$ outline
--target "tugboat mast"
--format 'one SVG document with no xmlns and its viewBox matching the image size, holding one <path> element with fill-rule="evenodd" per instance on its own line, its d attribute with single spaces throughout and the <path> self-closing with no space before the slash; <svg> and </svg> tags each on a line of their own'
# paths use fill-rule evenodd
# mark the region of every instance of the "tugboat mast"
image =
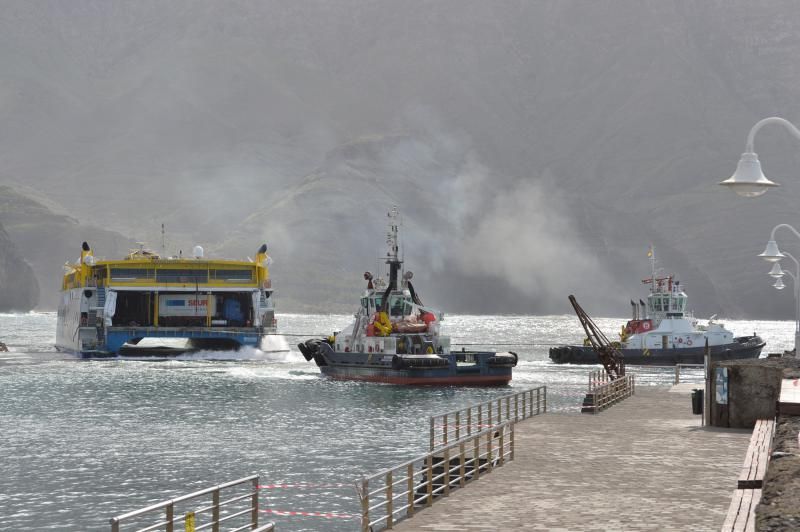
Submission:
<svg viewBox="0 0 800 532">
<path fill-rule="evenodd" d="M 398 232 L 398 218 L 399 214 L 396 206 L 393 206 L 387 215 L 389 219 L 389 230 L 387 233 L 387 241 L 388 249 L 386 261 L 390 268 L 389 275 L 389 285 L 388 289 L 391 291 L 398 290 L 398 273 L 401 267 L 402 261 L 399 257 Z"/>
</svg>

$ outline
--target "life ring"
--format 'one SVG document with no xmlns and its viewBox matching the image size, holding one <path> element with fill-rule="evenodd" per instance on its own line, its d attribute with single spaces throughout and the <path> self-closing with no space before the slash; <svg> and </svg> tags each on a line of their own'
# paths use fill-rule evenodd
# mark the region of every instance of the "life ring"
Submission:
<svg viewBox="0 0 800 532">
<path fill-rule="evenodd" d="M 650 323 L 647 321 L 646 321 L 642 323 L 642 329 L 646 331 L 650 329 Z"/>
<path fill-rule="evenodd" d="M 683 338 L 678 338 L 678 343 L 683 343 Z"/>
<path fill-rule="evenodd" d="M 687 343 L 686 341 L 687 346 L 692 346 L 693 344 L 691 340 L 692 339 L 687 339 Z"/>
</svg>

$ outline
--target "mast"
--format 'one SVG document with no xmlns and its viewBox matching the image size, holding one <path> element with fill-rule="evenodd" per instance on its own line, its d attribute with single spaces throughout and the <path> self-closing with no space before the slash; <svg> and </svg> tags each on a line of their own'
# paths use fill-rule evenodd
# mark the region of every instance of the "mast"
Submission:
<svg viewBox="0 0 800 532">
<path fill-rule="evenodd" d="M 401 267 L 402 261 L 399 257 L 398 232 L 398 220 L 399 214 L 396 206 L 392 206 L 392 208 L 387 215 L 389 219 L 387 237 L 387 242 L 388 248 L 386 262 L 389 266 L 389 282 L 388 291 L 398 290 L 398 273 Z"/>
</svg>

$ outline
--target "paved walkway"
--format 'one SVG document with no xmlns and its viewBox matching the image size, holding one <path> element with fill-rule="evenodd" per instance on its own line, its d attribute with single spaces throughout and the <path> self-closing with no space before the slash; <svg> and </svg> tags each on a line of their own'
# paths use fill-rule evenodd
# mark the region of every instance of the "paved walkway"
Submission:
<svg viewBox="0 0 800 532">
<path fill-rule="evenodd" d="M 724 520 L 749 441 L 750 431 L 700 427 L 700 417 L 691 415 L 691 401 L 686 386 L 674 389 L 637 387 L 636 395 L 597 415 L 577 414 L 546 414 L 517 424 L 515 459 L 484 477 L 395 526 L 395 530 L 450 531 L 474 530 L 625 531 L 719 531 Z"/>
</svg>

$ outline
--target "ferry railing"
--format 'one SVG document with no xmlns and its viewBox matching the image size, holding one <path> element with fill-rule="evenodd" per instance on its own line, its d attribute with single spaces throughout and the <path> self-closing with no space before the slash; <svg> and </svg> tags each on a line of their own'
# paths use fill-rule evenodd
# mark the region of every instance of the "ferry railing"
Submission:
<svg viewBox="0 0 800 532">
<path fill-rule="evenodd" d="M 507 421 L 439 448 L 426 454 L 364 478 L 355 485 L 361 505 L 361 531 L 366 532 L 382 529 L 391 529 L 397 521 L 412 516 L 419 508 L 431 506 L 439 497 L 447 497 L 452 490 L 462 487 L 514 459 L 515 421 Z"/>
<path fill-rule="evenodd" d="M 429 422 L 430 429 L 429 450 L 433 451 L 436 447 L 444 445 L 509 420 L 517 422 L 547 412 L 547 386 L 541 386 L 504 396 L 486 402 L 430 417 Z"/>
<path fill-rule="evenodd" d="M 215 486 L 152 505 L 111 518 L 110 523 L 112 532 L 130 531 L 141 532 L 163 531 L 168 532 L 185 531 L 238 532 L 248 530 L 252 532 L 273 532 L 275 523 L 269 523 L 259 526 L 258 492 L 259 476 L 253 475 L 241 479 Z"/>
<path fill-rule="evenodd" d="M 633 374 L 628 374 L 612 380 L 604 370 L 590 372 L 587 397 L 582 410 L 586 412 L 596 413 L 617 403 L 635 394 L 635 378 Z"/>
</svg>

